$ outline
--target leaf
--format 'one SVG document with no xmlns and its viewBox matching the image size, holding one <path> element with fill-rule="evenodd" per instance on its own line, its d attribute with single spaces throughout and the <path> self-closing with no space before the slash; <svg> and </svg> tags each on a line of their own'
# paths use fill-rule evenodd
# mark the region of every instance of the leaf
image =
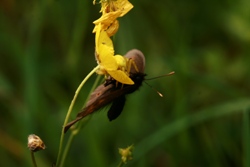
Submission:
<svg viewBox="0 0 250 167">
<path fill-rule="evenodd" d="M 245 98 L 247 99 L 240 99 L 232 101 L 226 102 L 224 104 L 220 104 L 200 111 L 194 112 L 196 114 L 191 114 L 172 122 L 168 123 L 157 131 L 149 136 L 145 138 L 139 143 L 136 145 L 136 149 L 135 154 L 133 161 L 134 162 L 138 161 L 141 157 L 145 156 L 148 152 L 158 145 L 159 145 L 164 142 L 165 142 L 170 138 L 184 130 L 185 130 L 193 126 L 196 126 L 205 121 L 208 121 L 220 117 L 228 115 L 232 115 L 238 113 L 242 113 L 244 110 L 248 112 L 250 111 L 245 109 L 250 107 L 250 98 Z"/>
</svg>

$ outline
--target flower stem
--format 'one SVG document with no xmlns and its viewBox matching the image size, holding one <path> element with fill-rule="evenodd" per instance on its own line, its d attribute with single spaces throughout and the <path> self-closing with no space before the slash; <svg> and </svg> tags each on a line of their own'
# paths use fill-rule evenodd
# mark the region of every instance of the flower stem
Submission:
<svg viewBox="0 0 250 167">
<path fill-rule="evenodd" d="M 60 141 L 58 154 L 57 159 L 56 166 L 60 167 L 62 163 L 60 163 L 62 151 L 62 147 L 64 138 L 64 128 L 68 121 L 74 105 L 77 97 L 82 87 L 85 83 L 91 76 L 92 75 L 94 74 L 99 67 L 99 65 L 96 67 L 86 76 L 78 87 L 72 100 L 66 115 L 63 126 L 62 130 L 61 135 Z"/>
<path fill-rule="evenodd" d="M 31 156 L 32 162 L 34 167 L 38 167 L 37 166 L 35 158 L 34 153 L 35 152 L 31 151 Z"/>
<path fill-rule="evenodd" d="M 64 163 L 68 153 L 69 149 L 74 138 L 78 133 L 80 130 L 82 126 L 82 124 L 86 124 L 90 119 L 89 118 L 91 117 L 88 117 L 88 119 L 85 119 L 79 122 L 77 128 L 72 131 L 71 132 L 71 133 L 68 140 L 67 141 L 65 148 L 63 152 L 61 163 L 60 163 L 62 167 L 64 166 Z M 91 93 L 94 89 L 95 88 L 96 88 L 98 83 L 99 83 L 100 78 L 100 74 L 95 81 L 95 82 L 92 87 L 90 91 Z M 89 99 L 89 96 L 86 98 Z"/>
<path fill-rule="evenodd" d="M 67 155 L 69 149 L 72 141 L 74 137 L 74 135 L 72 132 L 68 140 L 63 153 L 62 158 L 60 165 L 61 166 L 63 166 Z"/>
<path fill-rule="evenodd" d="M 122 167 L 124 164 L 125 163 L 121 160 L 117 167 Z"/>
</svg>

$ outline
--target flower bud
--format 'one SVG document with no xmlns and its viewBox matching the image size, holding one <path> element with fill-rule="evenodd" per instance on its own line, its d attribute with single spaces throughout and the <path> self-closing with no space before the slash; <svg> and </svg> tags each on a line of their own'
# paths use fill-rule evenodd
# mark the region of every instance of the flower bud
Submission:
<svg viewBox="0 0 250 167">
<path fill-rule="evenodd" d="M 127 163 L 127 161 L 132 160 L 132 151 L 134 147 L 133 146 L 133 145 L 129 146 L 127 148 L 123 149 L 124 148 L 119 148 L 119 153 L 121 154 L 121 158 L 123 162 L 123 163 Z"/>
<path fill-rule="evenodd" d="M 28 148 L 33 152 L 40 151 L 38 150 L 43 150 L 45 149 L 45 145 L 44 143 L 40 138 L 40 137 L 34 134 L 32 134 L 28 136 Z"/>
</svg>

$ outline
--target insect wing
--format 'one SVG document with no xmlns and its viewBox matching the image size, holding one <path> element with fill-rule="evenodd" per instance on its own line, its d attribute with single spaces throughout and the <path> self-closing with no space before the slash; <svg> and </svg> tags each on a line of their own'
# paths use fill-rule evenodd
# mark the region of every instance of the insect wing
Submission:
<svg viewBox="0 0 250 167">
<path fill-rule="evenodd" d="M 124 94 L 123 96 L 119 96 L 121 97 L 115 99 L 112 104 L 109 110 L 107 116 L 108 114 L 109 121 L 111 121 L 117 118 L 121 113 L 124 107 L 126 99 Z"/>
<path fill-rule="evenodd" d="M 113 102 L 116 99 L 121 97 L 119 96 L 123 96 L 128 93 L 129 93 L 135 89 L 135 85 L 125 85 L 122 89 L 121 87 L 121 83 L 120 86 L 116 87 L 116 85 L 112 83 L 111 83 L 106 86 L 103 84 L 97 87 L 93 93 L 91 95 L 88 102 L 87 102 L 86 106 L 82 111 L 78 113 L 76 119 L 68 123 L 64 128 L 64 133 L 66 133 L 69 128 L 77 122 L 86 116 Z"/>
<path fill-rule="evenodd" d="M 87 103 L 85 108 L 82 111 L 78 113 L 76 119 L 68 123 L 64 128 L 64 133 L 66 133 L 69 128 L 77 122 L 86 116 L 99 109 L 103 107 L 109 103 L 111 102 L 105 101 L 105 97 L 112 92 L 113 89 L 114 91 L 114 85 L 112 84 L 110 84 L 106 86 L 103 84 L 99 86 L 98 86 L 91 94 L 89 99 Z"/>
</svg>

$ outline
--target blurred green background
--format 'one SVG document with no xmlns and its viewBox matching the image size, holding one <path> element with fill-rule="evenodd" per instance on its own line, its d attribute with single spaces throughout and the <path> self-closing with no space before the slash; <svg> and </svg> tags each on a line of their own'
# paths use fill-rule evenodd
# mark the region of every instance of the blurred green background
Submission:
<svg viewBox="0 0 250 167">
<path fill-rule="evenodd" d="M 129 50 L 135 48 L 139 49 L 145 54 L 147 78 L 158 76 L 173 71 L 177 73 L 172 76 L 158 79 L 147 82 L 162 93 L 164 97 L 160 97 L 150 88 L 144 84 L 138 91 L 128 96 L 126 105 L 120 117 L 109 123 L 105 111 L 97 112 L 74 140 L 66 160 L 66 166 L 84 166 L 88 167 L 97 166 L 116 166 L 120 160 L 118 148 L 134 144 L 135 148 L 133 161 L 128 162 L 127 166 L 148 167 L 177 167 L 181 166 L 190 167 L 210 166 L 214 167 L 229 166 L 250 166 L 250 137 L 249 133 L 250 83 L 249 73 L 250 69 L 250 1 L 244 0 L 234 1 L 230 0 L 172 1 L 148 0 L 140 1 L 130 0 L 135 7 L 124 17 L 119 19 L 120 23 L 120 28 L 114 39 L 116 53 L 124 54 Z M 0 0 L 0 138 L 0 166 L 15 166 L 24 167 L 31 166 L 30 152 L 27 148 L 27 136 L 33 133 L 39 135 L 44 141 L 47 146 L 46 150 L 36 153 L 37 162 L 39 167 L 51 166 L 56 161 L 62 125 L 67 111 L 76 89 L 82 80 L 96 65 L 94 57 L 94 46 L 93 21 L 100 17 L 100 5 L 92 5 L 92 0 L 28 0 Z M 83 104 L 96 78 L 96 74 L 84 85 L 70 119 L 73 120 Z"/>
</svg>

